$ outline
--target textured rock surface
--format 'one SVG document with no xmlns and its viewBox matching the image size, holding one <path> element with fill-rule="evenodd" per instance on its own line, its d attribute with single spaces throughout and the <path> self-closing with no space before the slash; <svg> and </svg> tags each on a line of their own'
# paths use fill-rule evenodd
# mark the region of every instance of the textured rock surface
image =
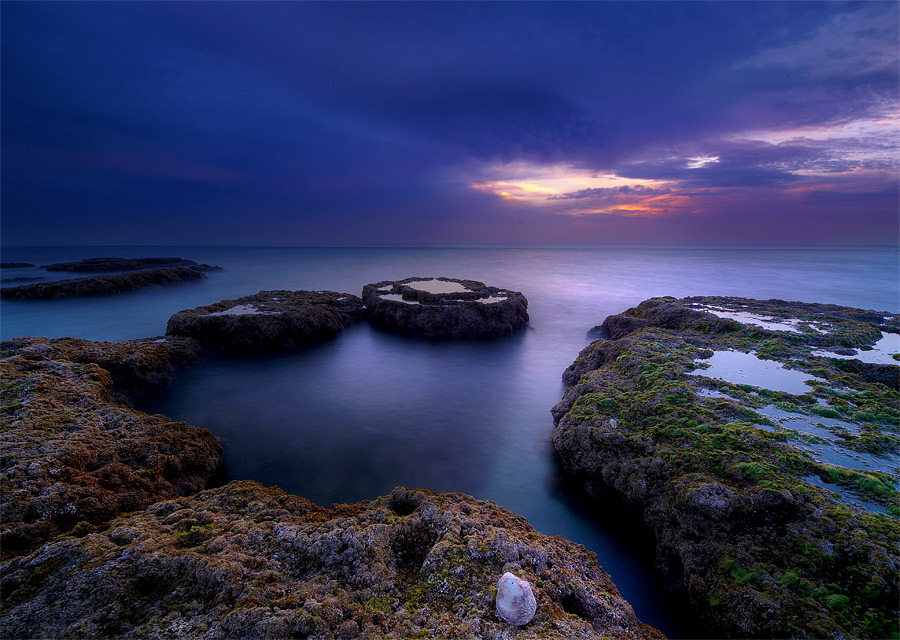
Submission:
<svg viewBox="0 0 900 640">
<path fill-rule="evenodd" d="M 552 441 L 565 470 L 595 496 L 613 490 L 638 510 L 656 537 L 658 564 L 673 582 L 685 587 L 699 617 L 715 635 L 738 637 L 896 637 L 898 630 L 900 502 L 896 488 L 900 397 L 896 381 L 897 366 L 870 364 L 813 354 L 874 345 L 884 331 L 898 331 L 900 316 L 833 306 L 726 298 L 661 299 L 647 300 L 635 308 L 607 319 L 597 332 L 608 337 L 589 345 L 563 376 L 569 388 L 553 412 L 557 424 Z M 703 359 L 722 349 L 747 350 L 818 379 L 801 396 L 768 389 L 752 378 L 733 383 L 702 376 Z M 728 315 L 767 317 L 768 329 L 706 312 L 711 309 Z M 807 424 L 817 435 L 802 433 Z"/>
<path fill-rule="evenodd" d="M 301 348 L 332 337 L 359 319 L 362 303 L 358 297 L 348 294 L 325 291 L 262 291 L 257 294 L 182 311 L 175 314 L 168 320 L 167 335 L 184 336 L 196 339 L 204 348 L 229 353 L 251 353 L 281 351 Z"/>
<path fill-rule="evenodd" d="M 366 317 L 375 327 L 410 335 L 419 335 L 429 338 L 471 338 L 506 335 L 526 326 L 528 322 L 527 301 L 522 293 L 485 285 L 477 281 L 448 278 L 409 278 L 399 281 L 387 281 L 366 285 L 362 293 Z M 456 283 L 465 291 L 448 293 L 433 293 L 411 286 L 427 282 Z"/>
<path fill-rule="evenodd" d="M 640 623 L 592 554 L 574 543 L 537 534 L 523 519 L 491 503 L 460 495 L 398 489 L 374 501 L 323 509 L 306 500 L 244 480 L 190 497 L 158 503 L 145 511 L 115 521 L 107 531 L 51 543 L 32 555 L 10 563 L 2 578 L 3 611 L 0 633 L 4 638 L 29 637 L 222 638 L 227 637 L 332 638 L 509 638 L 511 627 L 497 617 L 494 607 L 497 578 L 508 570 L 531 581 L 540 605 L 532 623 L 515 630 L 515 638 L 662 638 L 657 631 Z"/>
<path fill-rule="evenodd" d="M 195 261 L 179 258 L 163 257 L 129 258 L 101 257 L 81 260 L 75 262 L 57 263 L 41 267 L 49 271 L 62 271 L 92 273 L 124 271 L 164 267 L 186 267 L 198 265 Z"/>
<path fill-rule="evenodd" d="M 198 345 L 188 340 L 165 341 L 143 340 L 109 344 L 67 339 L 25 338 L 2 342 L 0 397 L 2 416 L 0 423 L 0 504 L 3 516 L 0 526 L 0 552 L 4 558 L 24 553 L 66 531 L 88 532 L 121 513 L 141 509 L 161 499 L 192 493 L 202 488 L 220 464 L 222 449 L 211 433 L 156 415 L 148 415 L 125 406 L 131 399 L 170 383 L 176 369 L 197 359 Z"/>
<path fill-rule="evenodd" d="M 201 280 L 207 278 L 203 271 L 214 269 L 205 265 L 195 267 L 176 267 L 153 269 L 119 274 L 62 280 L 0 289 L 0 294 L 3 298 L 20 300 L 31 299 L 47 299 L 88 296 L 120 293 L 142 288 Z"/>
</svg>

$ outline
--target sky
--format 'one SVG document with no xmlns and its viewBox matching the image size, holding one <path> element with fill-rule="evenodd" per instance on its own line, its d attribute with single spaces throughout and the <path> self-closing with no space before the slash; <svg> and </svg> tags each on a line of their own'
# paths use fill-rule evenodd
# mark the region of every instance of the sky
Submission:
<svg viewBox="0 0 900 640">
<path fill-rule="evenodd" d="M 5 245 L 289 245 L 571 243 L 624 243 L 897 245 L 900 232 L 900 2 L 486 2 L 301 2 L 1 2 L 0 10 L 0 241 Z"/>
</svg>

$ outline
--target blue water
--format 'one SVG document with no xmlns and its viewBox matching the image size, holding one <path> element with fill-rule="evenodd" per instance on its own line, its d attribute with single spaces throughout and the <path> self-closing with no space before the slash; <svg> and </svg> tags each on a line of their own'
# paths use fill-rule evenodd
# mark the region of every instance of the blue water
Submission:
<svg viewBox="0 0 900 640">
<path fill-rule="evenodd" d="M 275 485 L 323 504 L 374 498 L 399 485 L 465 493 L 493 501 L 525 517 L 539 531 L 572 539 L 593 550 L 641 619 L 676 638 L 697 633 L 658 583 L 644 542 L 618 506 L 587 503 L 559 479 L 549 441 L 553 425 L 549 410 L 563 395 L 560 375 L 588 342 L 586 331 L 606 318 L 652 296 L 727 295 L 825 302 L 900 313 L 898 249 L 770 248 L 334 248 L 107 247 L 101 248 L 4 249 L 2 260 L 40 264 L 101 256 L 178 256 L 224 267 L 204 281 L 93 299 L 2 302 L 2 337 L 25 335 L 74 336 L 104 341 L 163 335 L 168 316 L 182 309 L 270 289 L 326 289 L 359 294 L 363 284 L 412 276 L 447 276 L 473 279 L 523 292 L 528 297 L 531 328 L 507 339 L 436 343 L 390 335 L 359 324 L 334 340 L 300 353 L 264 358 L 210 360 L 184 375 L 176 389 L 147 408 L 209 429 L 225 440 L 228 478 L 248 478 Z M 4 276 L 63 276 L 25 269 L 7 271 Z"/>
</svg>

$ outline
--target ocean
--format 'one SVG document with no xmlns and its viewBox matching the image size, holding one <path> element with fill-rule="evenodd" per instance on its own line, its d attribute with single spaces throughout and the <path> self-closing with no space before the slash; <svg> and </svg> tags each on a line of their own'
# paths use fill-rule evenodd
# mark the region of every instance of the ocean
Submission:
<svg viewBox="0 0 900 640">
<path fill-rule="evenodd" d="M 527 518 L 538 532 L 570 538 L 595 552 L 639 617 L 673 637 L 696 635 L 680 604 L 667 593 L 653 569 L 652 546 L 638 522 L 617 503 L 590 503 L 560 477 L 549 441 L 553 426 L 550 409 L 562 397 L 561 373 L 590 341 L 586 332 L 610 316 L 653 296 L 724 295 L 831 303 L 900 313 L 900 252 L 895 248 L 773 247 L 593 247 L 354 248 L 132 247 L 3 248 L 2 261 L 44 264 L 93 257 L 177 256 L 223 267 L 203 281 L 95 298 L 42 301 L 3 301 L 0 307 L 0 334 L 5 339 L 18 336 L 76 337 L 113 341 L 163 335 L 169 315 L 183 309 L 272 289 L 331 290 L 356 294 L 368 283 L 417 276 L 467 278 L 523 292 L 529 301 L 530 327 L 511 337 L 477 341 L 435 342 L 383 333 L 361 322 L 333 340 L 301 352 L 267 357 L 211 359 L 183 375 L 174 389 L 140 407 L 208 429 L 226 441 L 226 479 L 249 478 L 308 498 L 322 505 L 375 498 L 399 485 L 465 493 L 493 501 Z M 36 269 L 5 270 L 3 277 L 75 277 Z"/>
</svg>

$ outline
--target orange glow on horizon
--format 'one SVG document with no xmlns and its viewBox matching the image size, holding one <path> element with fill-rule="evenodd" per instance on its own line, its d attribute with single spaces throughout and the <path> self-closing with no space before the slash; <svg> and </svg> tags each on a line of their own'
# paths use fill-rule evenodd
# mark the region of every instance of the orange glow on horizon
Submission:
<svg viewBox="0 0 900 640">
<path fill-rule="evenodd" d="M 548 205 L 550 198 L 587 189 L 608 189 L 622 187 L 653 187 L 661 185 L 660 181 L 631 179 L 609 174 L 600 174 L 563 165 L 532 165 L 519 163 L 490 168 L 485 173 L 497 175 L 495 179 L 481 179 L 472 181 L 469 186 L 475 189 L 490 193 L 507 200 L 517 200 L 538 205 Z"/>
</svg>

